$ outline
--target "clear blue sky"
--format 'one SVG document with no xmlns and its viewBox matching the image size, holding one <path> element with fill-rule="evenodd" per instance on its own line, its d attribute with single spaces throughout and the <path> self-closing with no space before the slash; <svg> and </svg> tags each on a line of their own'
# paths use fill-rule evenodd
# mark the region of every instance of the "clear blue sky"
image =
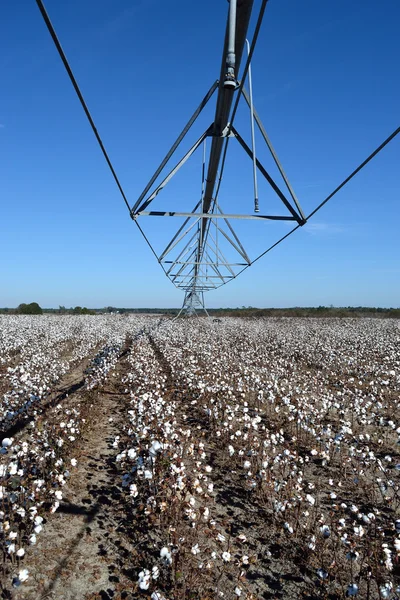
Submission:
<svg viewBox="0 0 400 600">
<path fill-rule="evenodd" d="M 0 306 L 15 306 L 22 302 L 38 301 L 42 306 L 180 306 L 183 295 L 167 280 L 130 218 L 91 131 L 34 0 L 3 3 L 0 8 L 0 63 L 2 78 L 0 101 L 0 251 Z M 398 76 L 400 4 L 397 0 L 338 0 L 329 3 L 318 0 L 269 0 L 253 63 L 254 101 L 305 211 L 309 212 L 399 124 L 400 81 Z M 115 167 L 132 204 L 213 80 L 218 78 L 227 7 L 227 0 L 206 0 L 202 2 L 141 0 L 46 0 L 47 9 Z M 233 282 L 206 297 L 208 306 L 372 305 L 400 306 L 399 166 L 400 139 L 396 139 L 300 231 Z M 227 174 L 219 197 L 225 211 L 252 211 L 251 169 L 248 159 L 236 148 L 229 157 Z M 200 156 L 195 156 L 153 208 L 193 208 L 200 188 Z M 241 224 L 243 241 L 255 255 L 288 228 L 284 224 Z M 163 241 L 173 225 L 164 219 L 142 222 L 152 241 Z M 277 206 L 266 186 L 261 187 L 260 206 L 265 213 Z M 249 140 L 249 119 L 243 108 L 236 123 Z M 257 139 L 261 159 L 274 174 L 270 159 Z M 205 115 L 194 135 L 211 122 L 214 106 Z"/>
</svg>

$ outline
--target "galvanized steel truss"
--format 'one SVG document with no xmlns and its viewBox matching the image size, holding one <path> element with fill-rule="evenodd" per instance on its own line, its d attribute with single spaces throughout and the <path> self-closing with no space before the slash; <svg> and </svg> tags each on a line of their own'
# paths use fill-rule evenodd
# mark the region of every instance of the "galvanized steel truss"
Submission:
<svg viewBox="0 0 400 600">
<path fill-rule="evenodd" d="M 240 271 L 251 264 L 251 260 L 233 227 L 232 220 L 245 219 L 268 221 L 291 221 L 300 226 L 306 222 L 304 214 L 263 125 L 253 105 L 250 61 L 255 43 L 254 37 L 251 48 L 246 38 L 253 4 L 253 0 L 230 0 L 220 78 L 211 87 L 130 211 L 132 219 L 136 221 L 143 217 L 179 217 L 185 220 L 159 255 L 153 249 L 158 261 L 173 284 L 186 293 L 183 308 L 190 312 L 194 305 L 205 309 L 203 293 L 217 288 L 235 278 Z M 239 214 L 223 213 L 218 198 L 229 141 L 235 138 L 253 163 L 254 214 Z M 149 206 L 189 159 L 203 144 L 203 174 L 201 195 L 200 199 L 191 211 L 152 211 Z M 178 149 L 186 135 L 218 89 L 214 121 L 154 188 L 156 182 L 164 172 L 167 164 Z M 284 215 L 259 214 L 258 189 L 257 177 L 260 173 L 264 177 L 284 206 Z M 254 130 L 256 124 L 279 171 L 288 193 L 283 192 L 257 157 Z M 243 96 L 249 107 L 251 119 L 251 148 L 232 124 L 237 109 L 238 97 Z M 240 83 L 238 77 L 242 55 L 246 42 L 248 53 L 246 65 Z M 206 170 L 205 142 L 211 137 L 211 147 Z M 249 82 L 249 94 L 243 85 L 247 74 Z M 224 254 L 228 246 L 230 251 L 229 257 Z M 220 241 L 224 240 L 224 250 Z"/>
</svg>

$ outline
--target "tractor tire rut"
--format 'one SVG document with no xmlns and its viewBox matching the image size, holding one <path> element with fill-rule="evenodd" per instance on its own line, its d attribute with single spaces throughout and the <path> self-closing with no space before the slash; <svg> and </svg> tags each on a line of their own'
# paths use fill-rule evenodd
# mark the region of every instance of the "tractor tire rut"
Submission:
<svg viewBox="0 0 400 600">
<path fill-rule="evenodd" d="M 24 568 L 29 569 L 30 577 L 26 583 L 14 591 L 12 596 L 14 600 L 84 600 L 133 598 L 127 590 L 133 587 L 132 581 L 123 574 L 123 566 L 131 551 L 129 540 L 122 535 L 120 525 L 126 517 L 120 474 L 116 467 L 115 459 L 117 452 L 114 442 L 121 430 L 127 397 L 118 386 L 126 367 L 123 352 L 114 371 L 115 376 L 106 383 L 107 391 L 100 388 L 87 399 L 93 405 L 91 415 L 92 422 L 82 437 L 77 454 L 78 463 L 72 473 L 70 481 L 63 489 L 63 499 L 57 511 L 53 514 L 47 513 L 44 530 L 39 537 L 37 545 L 31 548 L 24 561 Z M 70 394 L 69 401 L 74 399 Z"/>
</svg>

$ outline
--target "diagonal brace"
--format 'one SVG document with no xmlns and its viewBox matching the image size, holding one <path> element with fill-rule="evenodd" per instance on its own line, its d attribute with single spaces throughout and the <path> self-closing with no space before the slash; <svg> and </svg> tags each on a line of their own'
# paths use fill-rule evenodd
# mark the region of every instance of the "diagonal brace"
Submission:
<svg viewBox="0 0 400 600">
<path fill-rule="evenodd" d="M 302 218 L 305 220 L 305 216 L 301 208 L 300 204 L 296 195 L 283 169 L 283 167 L 272 145 L 272 143 L 254 106 L 252 106 L 251 99 L 246 89 L 243 86 L 242 93 L 250 109 L 252 108 L 254 118 L 263 137 L 277 166 L 282 177 L 293 200 Z"/>
<path fill-rule="evenodd" d="M 219 81 L 215 81 L 190 119 L 161 163 L 151 179 L 145 188 L 135 204 L 131 209 L 131 214 L 135 214 L 139 206 L 159 176 L 182 141 L 210 99 L 217 88 Z"/>
<path fill-rule="evenodd" d="M 263 166 L 257 158 L 256 160 L 257 166 L 260 171 L 278 196 L 289 211 L 293 216 L 299 225 L 304 225 L 306 221 L 298 214 L 277 185 Z M 243 148 L 250 158 L 253 156 L 252 151 L 234 127 L 232 126 L 232 131 L 239 142 Z"/>
<path fill-rule="evenodd" d="M 137 212 L 131 212 L 131 216 L 134 220 L 141 211 L 145 210 L 158 194 L 167 184 L 172 178 L 187 161 L 202 143 L 209 134 L 211 128 L 208 128 L 193 145 L 185 155 L 181 159 L 169 173 L 159 185 L 152 193 L 143 203 L 139 208 Z"/>
</svg>

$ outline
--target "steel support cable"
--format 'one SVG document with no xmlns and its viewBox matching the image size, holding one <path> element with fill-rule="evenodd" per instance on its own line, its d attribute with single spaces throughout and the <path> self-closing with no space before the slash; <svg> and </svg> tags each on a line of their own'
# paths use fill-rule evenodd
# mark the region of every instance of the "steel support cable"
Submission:
<svg viewBox="0 0 400 600">
<path fill-rule="evenodd" d="M 158 263 L 159 263 L 166 276 L 171 280 L 163 265 L 159 259 L 156 252 L 153 247 L 143 230 L 139 224 L 137 220 L 135 220 L 135 222 L 139 230 L 149 247 L 152 252 L 156 258 Z"/>
<path fill-rule="evenodd" d="M 394 132 L 364 160 L 338 187 L 334 189 L 332 193 L 324 200 L 307 216 L 307 220 L 311 217 L 318 211 L 341 189 L 365 166 L 391 141 L 400 133 L 400 126 Z"/>
<path fill-rule="evenodd" d="M 58 52 L 85 113 L 111 172 L 131 216 L 131 209 L 124 191 L 116 173 L 103 143 L 98 132 L 92 117 L 75 78 L 50 19 L 42 1 L 43 0 L 35 0 Z M 135 221 L 141 233 L 155 257 L 160 264 L 165 274 L 165 269 L 158 259 L 158 257 L 152 245 L 139 224 Z M 217 87 L 217 82 L 215 82 L 203 100 L 201 106 L 207 102 Z M 180 137 L 181 139 L 187 131 L 183 130 Z"/>
<path fill-rule="evenodd" d="M 111 172 L 129 212 L 131 212 L 127 198 L 110 160 L 93 120 L 70 66 L 48 15 L 44 6 L 42 0 L 36 0 L 36 2 L 59 54 L 73 86 L 96 138 Z"/>
<path fill-rule="evenodd" d="M 216 80 L 210 88 L 206 95 L 174 143 L 150 180 L 134 205 L 131 210 L 131 214 L 135 214 L 141 203 L 161 173 L 192 126 L 201 112 L 212 96 L 218 87 L 218 80 Z"/>
<path fill-rule="evenodd" d="M 310 213 L 306 218 L 307 221 L 313 216 L 330 200 L 356 175 L 391 141 L 400 133 L 400 127 L 395 130 L 354 170 Z M 285 240 L 301 227 L 301 225 L 297 225 L 291 230 L 254 259 L 251 263 L 239 271 L 235 276 L 235 278 L 242 273 L 256 262 L 267 254 Z M 222 284 L 217 287 L 220 287 L 225 284 Z"/>
</svg>

